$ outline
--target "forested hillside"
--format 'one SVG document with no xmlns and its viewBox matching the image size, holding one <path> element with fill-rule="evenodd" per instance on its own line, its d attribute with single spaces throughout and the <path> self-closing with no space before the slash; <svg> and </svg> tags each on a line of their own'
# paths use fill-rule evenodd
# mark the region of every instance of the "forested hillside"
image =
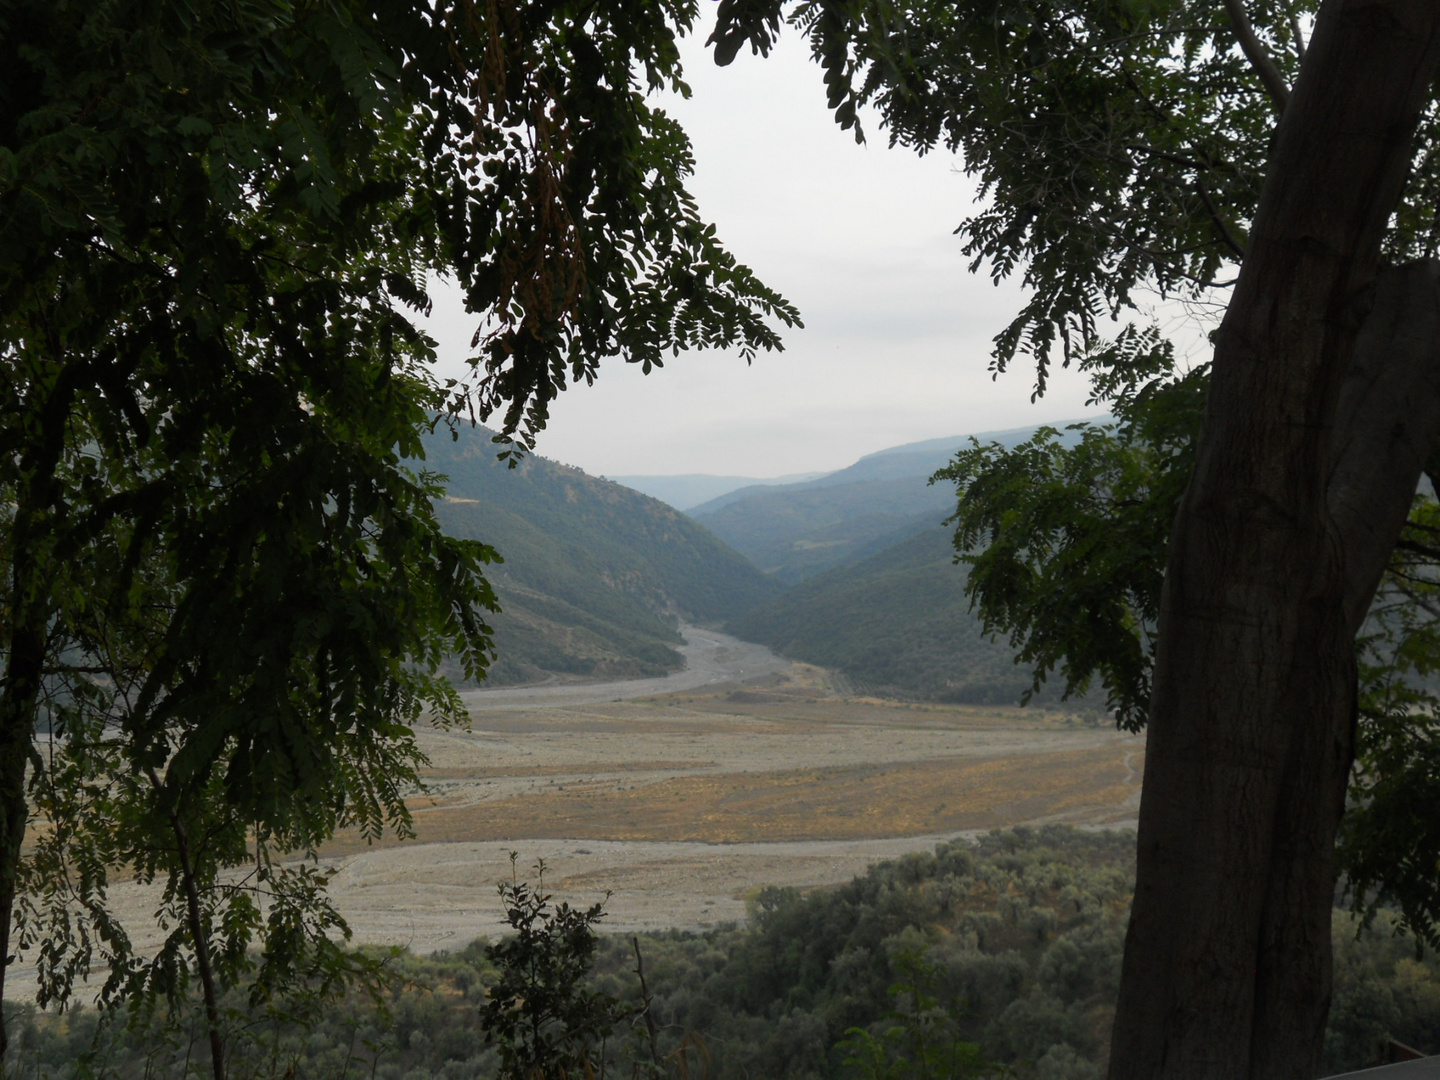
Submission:
<svg viewBox="0 0 1440 1080">
<path fill-rule="evenodd" d="M 798 585 L 773 600 L 728 622 L 727 628 L 740 637 L 765 644 L 790 657 L 841 671 L 863 692 L 963 703 L 1015 703 L 1030 684 L 1028 669 L 1016 665 L 1007 642 L 986 639 L 964 593 L 965 569 L 954 564 L 950 528 L 935 524 L 852 565 L 837 567 Z"/>
<path fill-rule="evenodd" d="M 871 479 L 834 486 L 769 489 L 758 491 L 717 510 L 692 515 L 699 522 L 766 572 L 791 585 L 835 567 L 850 563 L 878 547 L 884 547 L 908 529 L 938 524 L 949 512 L 954 499 L 946 490 L 928 487 L 923 476 L 899 480 Z"/>
<path fill-rule="evenodd" d="M 864 457 L 850 466 L 807 482 L 736 489 L 689 510 L 690 515 L 765 571 L 788 583 L 798 583 L 834 567 L 853 563 L 920 530 L 939 523 L 954 510 L 955 496 L 950 485 L 930 486 L 929 477 L 950 460 L 956 450 L 969 443 L 969 436 L 955 436 L 890 448 Z M 1013 446 L 1033 434 L 1033 427 L 979 434 L 980 442 Z"/>
<path fill-rule="evenodd" d="M 862 692 L 951 702 L 1014 703 L 1029 686 L 1028 670 L 1016 666 L 1007 643 L 986 640 L 964 594 L 964 569 L 953 564 L 949 529 L 941 523 L 955 500 L 949 487 L 927 485 L 927 478 L 962 441 L 959 437 L 886 450 L 817 480 L 730 493 L 695 519 L 636 491 L 532 454 L 513 470 L 495 459 L 496 448 L 485 429 L 461 427 L 455 440 L 445 429 L 426 440 L 427 467 L 450 477 L 439 513 L 447 532 L 492 543 L 506 560 L 491 571 L 504 610 L 495 620 L 498 659 L 490 681 L 503 684 L 561 676 L 617 678 L 662 674 L 678 666 L 679 618 L 722 624 L 742 638 L 769 645 L 787 656 L 841 671 Z M 1013 443 L 1028 430 L 984 436 Z"/>
<path fill-rule="evenodd" d="M 1050 826 L 994 833 L 888 862 L 834 890 L 765 889 L 752 896 L 749 924 L 698 934 L 675 932 L 640 937 L 655 1041 L 637 1010 L 642 1000 L 633 941 L 619 937 L 601 939 L 588 989 L 618 1000 L 621 1016 L 613 1028 L 597 1030 L 588 1045 L 608 1075 L 733 1080 L 873 1080 L 934 1075 L 894 1065 L 899 1055 L 970 1042 L 979 1058 L 1007 1067 L 1018 1080 L 1097 1080 L 1103 1073 L 1134 871 L 1134 834 L 1090 833 Z M 491 1080 L 500 1060 L 480 1010 L 501 975 L 483 940 L 456 952 L 397 961 L 397 982 L 382 1011 L 358 997 L 313 1015 L 310 1027 L 281 1023 L 237 998 L 232 1050 L 235 1076 L 285 1075 L 297 1080 Z M 1334 1005 L 1325 1038 L 1326 1073 L 1371 1065 L 1381 1041 L 1393 1039 L 1425 1051 L 1440 1050 L 1440 970 L 1433 959 L 1416 959 L 1413 940 L 1396 934 L 1388 911 L 1366 929 L 1337 909 Z M 193 1049 L 184 1032 L 158 1038 L 146 1026 L 99 1028 L 92 1011 L 43 1016 L 21 1007 L 16 1017 L 16 1074 L 42 1080 L 71 1080 L 79 1066 L 119 1080 L 180 1076 Z M 934 999 L 924 1026 L 912 1022 L 916 991 Z M 868 1068 L 854 1061 L 866 1047 L 879 1056 Z"/>
<path fill-rule="evenodd" d="M 489 681 L 500 684 L 534 680 L 552 673 L 592 677 L 659 675 L 680 665 L 678 619 L 722 621 L 777 595 L 783 589 L 687 516 L 655 499 L 532 454 L 513 469 L 495 459 L 497 449 L 484 429 L 461 426 L 454 441 L 444 429 L 426 440 L 427 467 L 448 476 L 448 497 L 437 510 L 445 529 L 454 535 L 481 540 L 494 546 L 506 561 L 490 571 L 504 611 L 494 619 L 498 657 Z"/>
</svg>

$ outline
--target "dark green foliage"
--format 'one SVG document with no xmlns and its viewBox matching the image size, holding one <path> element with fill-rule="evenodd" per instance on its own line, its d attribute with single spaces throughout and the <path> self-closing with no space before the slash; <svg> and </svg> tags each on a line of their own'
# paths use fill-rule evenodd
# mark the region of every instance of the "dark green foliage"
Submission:
<svg viewBox="0 0 1440 1080">
<path fill-rule="evenodd" d="M 1057 668 L 1068 694 L 1085 692 L 1098 677 L 1119 724 L 1135 731 L 1144 726 L 1149 702 L 1149 674 L 1170 528 L 1188 480 L 1203 411 L 1206 368 L 1170 380 L 1165 349 L 1134 365 L 1141 383 L 1110 377 L 1103 389 L 1114 398 L 1115 424 L 1071 426 L 1080 439 L 1067 446 L 1048 428 L 1018 447 L 974 446 L 938 475 L 961 489 L 954 546 L 970 569 L 966 590 L 989 632 L 1008 634 L 1021 662 L 1033 668 L 1035 689 Z M 1440 829 L 1432 809 L 1440 795 L 1440 694 L 1440 628 L 1435 619 L 1436 566 L 1440 564 L 1440 506 L 1431 494 L 1420 493 L 1414 505 L 1357 645 L 1359 666 L 1357 756 L 1350 784 L 1350 804 L 1336 837 L 1339 865 L 1356 912 L 1373 914 L 1383 904 L 1397 904 L 1409 933 L 1440 947 Z"/>
<path fill-rule="evenodd" d="M 677 618 L 715 622 L 777 594 L 782 588 L 689 518 L 657 500 L 531 454 L 514 469 L 497 462 L 489 431 L 461 426 L 453 441 L 446 432 L 427 440 L 427 463 L 447 476 L 447 498 L 436 511 L 450 535 L 487 538 L 505 561 L 490 571 L 504 611 L 494 619 L 497 662 L 489 677 L 492 683 L 530 680 L 550 671 L 604 677 L 659 675 L 679 665 Z"/>
<path fill-rule="evenodd" d="M 1389 1038 L 1428 1054 L 1440 1053 L 1440 968 L 1432 953 L 1428 961 L 1416 958 L 1414 939 L 1403 934 L 1393 911 L 1383 911 L 1366 927 L 1359 930 L 1353 918 L 1337 912 L 1335 920 L 1335 987 L 1325 1041 L 1325 1065 L 1334 1071 L 1359 1067 L 1376 1061 L 1376 1043 Z"/>
<path fill-rule="evenodd" d="M 703 933 L 650 934 L 640 938 L 661 1059 L 675 1076 L 675 1050 L 704 1043 L 714 1080 L 777 1075 L 797 1080 L 864 1077 L 866 1070 L 846 1066 L 861 1029 L 859 1044 L 887 1046 L 914 1015 L 891 989 L 909 984 L 945 1015 L 943 1038 L 979 1044 L 983 1057 L 1007 1063 L 1021 1080 L 1098 1080 L 1103 1064 L 1133 874 L 1133 836 L 1050 827 L 1001 832 L 878 865 L 846 885 L 803 895 L 791 889 L 764 889 L 754 897 L 749 925 Z M 480 1080 L 499 1076 L 501 1061 L 480 1022 L 489 994 L 506 979 L 495 958 L 522 960 L 550 933 L 541 951 L 576 961 L 593 946 L 594 965 L 588 984 L 572 988 L 575 1000 L 616 1002 L 631 1017 L 643 1004 L 630 939 L 566 937 L 558 923 L 533 922 L 529 947 L 517 937 L 426 957 L 374 955 L 394 977 L 381 1011 L 356 995 L 309 1016 L 306 1024 L 256 1011 L 233 1046 L 233 1073 L 242 1078 L 291 1074 L 298 1080 Z M 1386 1036 L 1427 1051 L 1440 1050 L 1440 966 L 1415 957 L 1413 939 L 1398 934 L 1395 913 L 1383 909 L 1368 928 L 1337 909 L 1335 1001 L 1326 1040 L 1326 1068 L 1335 1072 L 1371 1063 L 1376 1039 Z M 96 1013 L 82 1009 L 59 1016 L 11 1007 L 18 1020 L 16 1074 L 44 1080 L 103 1074 L 118 1080 L 180 1077 L 198 1049 L 195 1025 L 176 1031 L 100 1024 Z M 609 1032 L 610 1068 L 651 1076 L 654 1058 L 630 1021 Z M 586 912 L 571 912 L 570 929 L 593 922 Z M 705 1057 L 691 1051 L 691 1076 Z"/>
<path fill-rule="evenodd" d="M 551 908 L 551 897 L 543 892 L 544 862 L 536 864 L 536 885 L 515 880 L 499 889 L 513 934 L 488 947 L 485 954 L 498 972 L 479 1011 L 486 1045 L 497 1047 L 500 1063 L 497 1080 L 557 1080 L 604 1071 L 606 1038 L 623 1016 L 615 998 L 589 988 L 586 982 L 596 954 L 596 928 L 603 916 L 603 904 L 597 903 L 582 911 L 563 903 Z"/>
<path fill-rule="evenodd" d="M 1350 805 L 1340 827 L 1337 846 L 1354 911 L 1370 918 L 1386 904 L 1398 907 L 1405 930 L 1440 949 L 1440 826 L 1433 808 L 1440 797 L 1440 625 L 1434 616 L 1440 548 L 1440 504 L 1429 494 L 1418 495 L 1357 648 L 1360 688 L 1356 764 L 1350 790 Z"/>
<path fill-rule="evenodd" d="M 1434 809 L 1440 796 L 1440 722 L 1433 711 L 1410 714 L 1368 709 L 1359 731 L 1359 760 L 1351 790 L 1352 804 L 1341 824 L 1337 844 L 1346 875 L 1345 885 L 1357 911 L 1373 914 L 1385 902 L 1400 906 L 1406 929 L 1424 939 L 1431 948 L 1440 948 L 1440 832 Z M 1382 704 L 1393 706 L 1399 695 L 1390 693 Z"/>
<path fill-rule="evenodd" d="M 789 657 L 840 670 L 863 692 L 963 703 L 1015 704 L 1032 684 L 1026 672 L 1015 665 L 1013 649 L 988 639 L 980 621 L 971 613 L 964 568 L 954 565 L 951 533 L 947 527 L 933 523 L 923 531 L 854 564 L 833 569 L 796 586 L 773 601 L 726 624 L 739 637 L 766 644 Z"/>
<path fill-rule="evenodd" d="M 779 338 L 765 316 L 798 326 L 797 312 L 725 251 L 683 184 L 695 165 L 688 140 L 674 120 L 646 103 L 646 92 L 666 88 L 689 94 L 682 80 L 676 38 L 692 26 L 698 13 L 694 0 L 458 7 L 446 30 L 462 41 L 476 40 L 482 47 L 461 62 L 474 87 L 474 100 L 439 102 L 424 150 L 434 156 L 436 175 L 417 178 L 442 201 L 439 223 L 470 310 L 493 319 L 489 333 L 478 332 L 476 409 L 482 419 L 503 410 L 505 434 L 518 431 L 523 442 L 546 423 L 549 404 L 568 382 L 594 379 L 601 357 L 619 356 L 649 372 L 681 348 L 736 346 L 748 360 L 759 349 L 779 348 Z M 438 36 L 427 43 L 436 55 L 444 48 Z M 455 144 L 451 131 L 475 132 Z"/>
<path fill-rule="evenodd" d="M 1120 726 L 1140 731 L 1149 705 L 1151 665 L 1169 532 L 1189 475 L 1202 413 L 1206 370 L 1199 368 L 1183 378 L 1115 388 L 1113 425 L 1072 424 L 1068 441 L 1056 429 L 1040 428 L 1030 440 L 1012 448 L 975 443 L 934 477 L 954 483 L 962 495 L 955 516 L 954 549 L 970 569 L 966 589 L 988 634 L 1007 634 L 1019 662 L 1033 669 L 1032 693 L 1058 668 L 1066 695 L 1084 693 L 1098 676 Z M 1137 352 L 1150 349 L 1147 369 L 1162 377 L 1172 367 L 1168 347 L 1143 334 L 1128 344 Z"/>
<path fill-rule="evenodd" d="M 1276 109 L 1234 42 L 1231 22 L 1219 0 L 1160 4 L 1054 3 L 1018 5 L 1000 1 L 867 0 L 843 6 L 805 2 L 794 6 L 792 19 L 809 37 L 838 123 L 859 133 L 858 110 L 865 103 L 877 108 L 891 142 L 927 151 L 942 145 L 959 153 L 987 196 L 982 210 L 959 227 L 969 255 L 998 278 L 1020 272 L 1031 297 L 1019 317 L 997 338 L 996 365 L 1002 368 L 1018 354 L 1035 358 L 1041 390 L 1051 361 L 1081 359 L 1097 346 L 1101 317 L 1132 307 L 1136 289 L 1195 294 L 1216 282 L 1240 259 L 1259 190 Z M 1300 50 L 1292 27 L 1314 4 L 1248 4 L 1249 16 L 1287 80 L 1298 68 Z M 716 33 L 721 60 L 746 38 L 763 50 L 768 44 L 765 19 L 778 17 L 782 3 L 725 0 Z"/>
<path fill-rule="evenodd" d="M 838 1048 L 849 1055 L 842 1062 L 865 1080 L 958 1080 L 995 1074 L 1000 1069 L 982 1056 L 979 1045 L 961 1040 L 957 1033 L 964 1020 L 956 1003 L 943 1010 L 933 990 L 939 978 L 938 968 L 918 952 L 902 952 L 894 960 L 902 978 L 888 990 L 895 1004 L 882 1018 L 889 1024 L 877 1034 L 859 1026 L 849 1029 Z"/>
<path fill-rule="evenodd" d="M 419 1068 L 427 1076 L 494 1077 L 498 1061 L 495 1051 L 484 1049 L 476 1005 L 495 974 L 484 958 L 482 942 L 441 959 L 372 955 L 387 967 L 388 990 L 378 1002 L 357 995 L 330 1001 L 324 1009 L 303 1013 L 248 1008 L 238 995 L 227 1000 L 238 1021 L 226 1045 L 230 1075 L 248 1080 L 286 1076 L 397 1080 Z M 203 1057 L 203 1018 L 193 1009 L 177 1023 L 158 1024 L 147 1018 L 74 1006 L 61 1015 L 38 1013 L 30 1006 L 9 1006 L 6 1014 L 16 1017 L 16 1058 L 31 1075 L 65 1078 L 106 1076 L 121 1080 L 193 1076 Z"/>
<path fill-rule="evenodd" d="M 321 875 L 278 869 L 273 855 L 312 849 L 340 827 L 409 829 L 404 797 L 420 762 L 413 727 L 427 712 L 442 724 L 464 716 L 456 695 L 435 673 L 445 655 L 472 678 L 484 671 L 490 639 L 481 616 L 494 597 L 480 572 L 490 550 L 443 534 L 431 508 L 439 488 L 401 463 L 438 396 L 403 352 L 388 356 L 340 334 L 314 341 L 319 360 L 299 348 L 271 365 L 238 345 L 232 372 L 237 400 L 252 392 L 270 403 L 268 427 L 205 413 L 203 401 L 157 394 L 139 439 L 109 455 L 78 439 L 96 413 L 78 409 L 50 476 L 67 487 L 58 518 L 29 503 L 15 513 L 30 520 L 13 565 L 36 609 L 47 612 L 46 675 L 31 706 L 12 682 L 10 722 L 24 724 L 23 708 L 34 706 L 52 738 L 30 747 L 35 717 L 25 724 L 30 807 L 49 821 L 19 868 L 12 948 L 38 952 L 42 999 L 66 997 L 78 971 L 93 963 L 110 969 L 102 1002 L 177 1008 L 195 979 L 206 989 L 218 1033 L 217 993 L 246 981 L 261 998 L 328 992 L 367 971 L 342 949 L 345 924 L 324 899 Z M 164 884 L 165 947 L 157 957 L 141 957 L 106 908 L 107 883 L 117 871 Z M 349 364 L 372 391 L 354 395 L 307 370 L 307 362 Z M 33 612 L 10 622 L 12 659 Z M 35 492 L 24 470 L 11 479 L 22 503 Z M 58 566 L 39 557 L 48 543 L 71 552 Z M 282 408 L 287 379 L 306 391 Z"/>
<path fill-rule="evenodd" d="M 1026 1034 L 1033 1017 L 1014 1003 L 1030 998 L 1047 952 L 1059 941 L 1072 942 L 1084 968 L 1059 999 L 1062 1015 L 1074 1017 L 1063 1030 L 1091 1060 L 1103 1041 L 1109 1006 L 1116 989 L 1133 839 L 1123 835 L 1088 836 L 1061 827 L 990 834 L 973 845 L 959 842 L 883 864 L 842 887 L 802 895 L 790 889 L 764 889 L 752 899 L 750 924 L 742 931 L 699 939 L 654 939 L 644 944 L 658 1015 L 676 1030 L 700 1030 L 714 1054 L 716 1076 L 830 1077 L 848 1075 L 842 1060 L 852 1052 L 837 1045 L 857 1026 L 879 1040 L 894 1024 L 892 986 L 913 977 L 912 959 L 921 954 L 935 981 L 925 990 L 954 1021 L 945 1037 L 980 1044 L 984 1056 L 1009 1061 L 1025 1076 L 1036 1075 Z"/>
<path fill-rule="evenodd" d="M 693 2 L 512 5 L 381 3 L 19 2 L 0 7 L 0 493 L 5 591 L 0 613 L 0 956 L 43 942 L 45 993 L 64 996 L 75 970 L 91 959 L 112 965 L 108 991 L 179 1004 L 194 977 L 204 986 L 216 1080 L 224 1072 L 218 997 L 251 976 L 250 944 L 267 942 L 252 988 L 263 997 L 291 984 L 338 989 L 347 965 L 328 933 L 344 934 L 314 875 L 279 875 L 271 854 L 310 850 L 340 826 L 408 828 L 403 794 L 419 761 L 411 725 L 427 712 L 444 723 L 464 714 L 439 665 L 475 680 L 489 661 L 487 546 L 441 533 L 418 435 L 438 414 L 504 412 L 507 432 L 529 440 L 568 381 L 593 378 L 599 357 L 619 355 L 648 369 L 681 347 L 736 345 L 746 354 L 779 345 L 769 318 L 794 324 L 795 312 L 722 249 L 683 186 L 693 164 L 683 132 L 645 101 L 650 89 L 682 89 L 675 40 L 697 17 Z M 429 370 L 434 348 L 410 315 L 430 308 L 422 283 L 436 271 L 459 282 L 477 325 L 474 387 L 438 386 Z M 164 882 L 171 941 L 155 963 L 138 959 L 105 908 L 106 876 L 118 866 Z M 21 867 L 29 796 L 55 826 Z M 38 727 L 62 735 L 43 757 L 31 744 Z M 12 904 L 21 885 L 29 892 L 12 941 Z"/>
</svg>

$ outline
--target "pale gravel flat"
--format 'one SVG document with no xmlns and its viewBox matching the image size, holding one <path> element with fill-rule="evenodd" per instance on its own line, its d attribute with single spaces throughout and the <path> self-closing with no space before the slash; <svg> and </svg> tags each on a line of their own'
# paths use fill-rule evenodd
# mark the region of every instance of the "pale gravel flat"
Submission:
<svg viewBox="0 0 1440 1080">
<path fill-rule="evenodd" d="M 977 836 L 978 829 L 946 834 L 885 839 L 721 844 L 616 841 L 528 840 L 518 843 L 521 879 L 535 881 L 534 863 L 545 860 L 547 891 L 576 907 L 605 900 L 607 933 L 632 933 L 674 928 L 699 931 L 746 918 L 746 898 L 765 886 L 795 887 L 802 890 L 839 884 L 865 872 L 871 865 L 912 852 L 929 852 L 941 841 Z M 359 940 L 405 945 L 418 952 L 459 948 L 480 936 L 493 936 L 506 930 L 496 886 L 510 879 L 509 845 L 501 843 L 463 843 L 383 849 L 351 857 L 333 880 L 332 890 Z M 1117 822 L 1107 828 L 1134 828 L 1134 822 Z"/>
<path fill-rule="evenodd" d="M 427 785 L 445 806 L 457 806 L 577 784 L 625 789 L 678 776 L 911 762 L 947 757 L 1009 757 L 1130 742 L 1127 767 L 1144 740 L 1107 730 L 1028 724 L 960 727 L 897 708 L 879 720 L 807 715 L 797 720 L 778 706 L 773 715 L 727 714 L 713 709 L 714 691 L 789 676 L 799 670 L 767 650 L 709 630 L 685 626 L 687 669 L 667 678 L 466 692 L 472 731 L 420 730 L 422 745 L 442 774 Z M 353 929 L 355 942 L 404 945 L 418 952 L 457 948 L 505 929 L 496 886 L 510 877 L 509 851 L 518 848 L 520 875 L 533 881 L 533 863 L 545 860 L 547 889 L 573 905 L 588 905 L 606 897 L 606 930 L 625 933 L 672 928 L 700 930 L 745 919 L 747 897 L 768 884 L 806 889 L 840 884 L 876 864 L 974 831 L 938 835 L 794 842 L 713 844 L 693 842 L 549 839 L 405 844 L 365 850 L 321 862 L 335 871 L 330 893 Z M 162 936 L 153 923 L 159 890 L 122 883 L 111 890 L 111 899 L 142 950 L 157 948 Z M 1107 828 L 1131 827 L 1140 787 L 1132 769 L 1133 796 L 1098 816 L 1082 812 L 1061 816 L 1071 824 L 1104 821 Z M 711 709 L 688 708 L 685 699 L 617 707 L 615 702 L 691 691 L 712 694 Z M 35 971 L 21 962 L 7 972 L 7 997 L 33 998 Z M 511 775 L 471 776 L 470 770 Z"/>
</svg>

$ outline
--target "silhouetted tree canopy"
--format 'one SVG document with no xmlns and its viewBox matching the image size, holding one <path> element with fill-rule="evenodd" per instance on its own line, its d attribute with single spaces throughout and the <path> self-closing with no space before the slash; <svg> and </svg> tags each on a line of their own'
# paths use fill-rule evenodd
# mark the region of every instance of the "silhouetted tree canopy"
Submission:
<svg viewBox="0 0 1440 1080">
<path fill-rule="evenodd" d="M 207 1003 L 216 1078 L 224 1062 L 218 994 L 245 975 L 260 996 L 335 985 L 358 973 L 333 940 L 344 929 L 314 872 L 279 869 L 278 855 L 312 850 L 338 827 L 408 829 L 404 797 L 420 760 L 411 725 L 427 715 L 446 724 L 465 714 L 437 665 L 448 653 L 474 678 L 489 662 L 487 546 L 444 536 L 432 512 L 437 479 L 411 464 L 436 417 L 501 414 L 505 437 L 528 443 L 567 382 L 593 378 L 602 356 L 657 367 L 670 352 L 703 345 L 777 348 L 775 323 L 795 324 L 795 311 L 726 253 L 683 186 L 693 164 L 686 138 L 645 96 L 659 87 L 683 90 L 675 40 L 696 18 L 694 3 L 358 3 L 299 0 L 122 0 L 116 3 L 17 0 L 0 8 L 0 551 L 0 956 L 39 959 L 42 1000 L 63 1000 L 89 962 L 108 963 L 107 1000 L 178 1001 L 197 977 Z M 459 285 L 476 325 L 472 380 L 441 385 L 430 370 L 435 348 L 418 321 L 437 273 Z M 166 945 L 155 959 L 140 958 L 106 908 L 106 885 L 117 868 L 165 884 Z M 27 823 L 39 813 L 47 824 L 22 858 Z"/>
<path fill-rule="evenodd" d="M 1150 727 L 1137 882 L 1111 1076 L 1313 1075 L 1329 996 L 1328 912 L 1336 868 L 1335 835 L 1361 909 L 1398 899 L 1411 926 L 1435 942 L 1440 838 L 1419 806 L 1433 795 L 1433 504 L 1416 486 L 1440 439 L 1440 389 L 1432 377 L 1437 316 L 1437 31 L 1434 7 L 1404 0 L 1163 0 L 1159 3 L 861 0 L 784 5 L 773 0 L 723 0 L 713 42 L 722 64 L 746 45 L 765 53 L 786 21 L 809 38 L 839 124 L 860 133 L 861 106 L 874 108 L 893 145 L 956 150 L 985 193 L 979 210 L 959 227 L 974 269 L 1023 280 L 1028 303 L 996 340 L 996 370 L 1023 356 L 1035 361 L 1039 394 L 1053 362 L 1080 364 L 1116 417 L 1066 449 L 1051 431 L 1012 451 L 974 447 L 942 475 L 961 485 L 957 541 L 980 612 L 993 631 L 1008 633 L 1040 680 L 1057 669 L 1072 690 L 1100 677 L 1124 727 Z M 1227 304 L 1212 364 L 1183 371 L 1147 309 L 1155 296 Z M 1354 806 L 1341 826 L 1347 779 Z"/>
</svg>

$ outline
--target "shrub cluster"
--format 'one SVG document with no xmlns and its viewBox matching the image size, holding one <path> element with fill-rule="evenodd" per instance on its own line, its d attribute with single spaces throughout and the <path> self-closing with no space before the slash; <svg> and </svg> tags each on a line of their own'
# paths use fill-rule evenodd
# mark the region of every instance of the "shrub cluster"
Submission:
<svg viewBox="0 0 1440 1080">
<path fill-rule="evenodd" d="M 235 1008 L 231 1074 L 237 1080 L 277 1076 L 331 1080 L 484 1080 L 505 1075 L 519 1024 L 509 1024 L 510 1044 L 497 1039 L 494 1002 L 502 990 L 512 1004 L 543 997 L 537 989 L 515 991 L 518 961 L 543 974 L 546 949 L 573 950 L 550 965 L 557 972 L 578 958 L 591 970 L 572 1034 L 553 1016 L 545 1039 L 566 1041 L 570 1073 L 626 1077 L 693 1074 L 720 1080 L 812 1080 L 883 1075 L 862 1065 L 863 1051 L 896 1044 L 907 1002 L 927 1001 L 932 1016 L 910 1024 L 980 1048 L 950 1058 L 1000 1063 L 1022 1080 L 1094 1080 L 1103 1074 L 1133 879 L 1133 834 L 1086 832 L 1057 826 L 1004 831 L 877 865 L 843 886 L 806 892 L 768 887 L 751 896 L 747 924 L 703 933 L 678 932 L 585 940 L 572 910 L 564 922 L 527 892 L 532 929 L 548 918 L 557 931 L 517 950 L 525 934 L 496 943 L 476 942 L 456 952 L 394 957 L 395 983 L 381 1002 L 351 999 L 301 1022 Z M 1440 965 L 1421 957 L 1386 911 L 1365 928 L 1337 909 L 1335 995 L 1324 1055 L 1328 1072 L 1372 1064 L 1378 1040 L 1393 1039 L 1426 1051 L 1440 1051 Z M 71 1080 L 87 1076 L 134 1080 L 179 1077 L 203 1061 L 201 1027 L 167 1029 L 138 1017 L 105 1026 L 92 1011 L 76 1010 L 57 1018 L 26 1012 L 17 1027 L 16 1073 L 37 1080 Z M 595 1020 L 606 1001 L 612 1027 L 602 1033 Z M 911 1076 L 892 1060 L 883 1076 Z M 637 948 L 644 965 L 645 991 L 637 974 Z"/>
</svg>

